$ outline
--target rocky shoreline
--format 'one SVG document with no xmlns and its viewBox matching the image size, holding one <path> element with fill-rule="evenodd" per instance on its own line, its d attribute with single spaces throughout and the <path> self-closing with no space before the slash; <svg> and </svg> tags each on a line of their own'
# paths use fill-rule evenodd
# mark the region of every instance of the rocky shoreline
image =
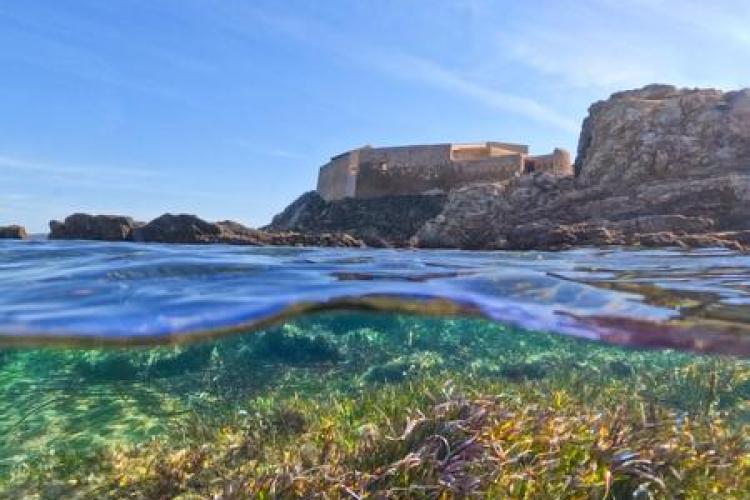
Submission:
<svg viewBox="0 0 750 500">
<path fill-rule="evenodd" d="M 50 239 L 82 239 L 176 243 L 221 243 L 251 245 L 411 247 L 498 250 L 557 250 L 580 246 L 623 245 L 653 247 L 723 247 L 743 251 L 750 250 L 750 89 L 728 92 L 711 89 L 681 89 L 666 85 L 652 85 L 636 90 L 620 92 L 591 106 L 580 135 L 574 176 L 557 176 L 544 173 L 525 175 L 504 182 L 474 184 L 442 194 L 395 196 L 365 199 L 351 198 L 327 202 L 315 192 L 305 193 L 261 229 L 251 229 L 233 221 L 207 222 L 192 215 L 163 215 L 145 224 L 124 216 L 74 214 L 61 221 L 50 221 Z M 0 238 L 25 238 L 23 227 L 0 228 Z"/>
<path fill-rule="evenodd" d="M 71 239 L 192 244 L 208 244 L 217 243 L 258 246 L 266 245 L 287 246 L 323 246 L 356 247 L 364 246 L 363 242 L 345 233 L 337 232 L 303 233 L 291 231 L 267 231 L 248 228 L 234 221 L 208 222 L 193 215 L 181 214 L 177 215 L 165 214 L 147 223 L 139 222 L 127 216 L 105 215 L 93 215 L 79 213 L 68 216 L 63 222 L 51 220 L 49 239 Z"/>
<path fill-rule="evenodd" d="M 424 222 L 407 241 L 413 247 L 500 250 L 562 249 L 580 246 L 624 245 L 698 247 L 720 246 L 738 250 L 750 250 L 750 90 L 727 92 L 710 89 L 680 89 L 665 85 L 651 85 L 641 89 L 618 93 L 591 106 L 580 135 L 574 176 L 562 177 L 545 174 L 524 175 L 503 183 L 476 184 L 452 191 L 447 195 L 440 213 Z M 280 224 L 275 219 L 271 226 L 294 230 L 305 226 L 300 221 L 325 219 L 332 209 L 310 192 L 294 203 L 293 221 Z M 384 241 L 396 241 L 388 232 L 374 233 L 371 227 L 345 227 L 354 236 L 363 231 Z M 348 203 L 366 202 L 376 206 L 377 200 L 353 200 Z M 372 210 L 383 210 L 391 201 L 382 199 L 383 206 Z"/>
</svg>

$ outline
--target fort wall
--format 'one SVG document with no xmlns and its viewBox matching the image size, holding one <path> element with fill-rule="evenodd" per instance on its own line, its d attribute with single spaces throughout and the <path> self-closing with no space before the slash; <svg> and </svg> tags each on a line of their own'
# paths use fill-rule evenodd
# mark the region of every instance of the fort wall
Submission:
<svg viewBox="0 0 750 500">
<path fill-rule="evenodd" d="M 434 145 L 404 146 L 377 148 L 366 147 L 359 150 L 360 154 L 359 160 L 360 164 L 383 164 L 387 167 L 399 166 L 400 167 L 423 167 L 428 165 L 443 164 L 448 163 L 450 159 L 451 144 L 438 144 Z"/>
<path fill-rule="evenodd" d="M 360 150 L 355 150 L 333 157 L 330 162 L 320 168 L 318 179 L 317 190 L 320 195 L 325 199 L 329 200 L 355 196 L 359 161 Z"/>
<path fill-rule="evenodd" d="M 469 161 L 446 161 L 407 167 L 398 166 L 392 167 L 385 166 L 381 163 L 361 163 L 357 179 L 356 196 L 360 198 L 370 198 L 391 195 L 401 195 L 419 193 L 432 193 L 447 192 L 456 187 L 481 182 L 499 182 L 521 174 L 523 170 L 523 156 L 517 153 L 502 156 Z"/>
<path fill-rule="evenodd" d="M 559 149 L 548 155 L 528 156 L 528 146 L 501 142 L 484 142 L 486 143 L 420 145 L 377 148 L 366 146 L 334 157 L 320 169 L 317 192 L 326 200 L 334 200 L 348 197 L 371 198 L 386 196 L 446 192 L 461 186 L 483 182 L 500 182 L 526 173 L 546 172 L 558 175 L 573 175 L 569 152 Z"/>
</svg>

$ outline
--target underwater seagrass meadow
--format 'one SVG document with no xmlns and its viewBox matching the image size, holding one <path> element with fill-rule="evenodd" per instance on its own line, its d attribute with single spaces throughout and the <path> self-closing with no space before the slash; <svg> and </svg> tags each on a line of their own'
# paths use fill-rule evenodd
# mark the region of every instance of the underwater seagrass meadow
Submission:
<svg viewBox="0 0 750 500">
<path fill-rule="evenodd" d="M 307 315 L 263 330 L 183 345 L 142 348 L 6 348 L 0 352 L 0 493 L 3 498 L 552 498 L 749 498 L 750 486 L 750 363 L 742 359 L 658 350 L 632 350 L 545 333 L 522 330 L 481 319 L 347 312 Z"/>
</svg>

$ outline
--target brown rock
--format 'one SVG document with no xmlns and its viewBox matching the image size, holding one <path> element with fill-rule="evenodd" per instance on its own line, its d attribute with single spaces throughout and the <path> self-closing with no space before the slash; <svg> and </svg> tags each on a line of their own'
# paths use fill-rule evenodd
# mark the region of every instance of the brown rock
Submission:
<svg viewBox="0 0 750 500">
<path fill-rule="evenodd" d="M 215 223 L 207 222 L 193 215 L 182 214 L 178 215 L 165 214 L 148 223 L 137 231 L 135 235 L 137 241 L 150 242 L 194 244 L 221 243 L 239 245 L 259 246 L 264 245 L 287 246 L 328 246 L 359 247 L 364 246 L 363 242 L 345 233 L 328 232 L 320 233 L 301 233 L 289 231 L 269 231 L 253 229 L 233 221 L 223 221 Z"/>
<path fill-rule="evenodd" d="M 119 241 L 129 241 L 133 239 L 133 231 L 141 224 L 136 222 L 130 217 L 115 215 L 92 215 L 81 213 L 77 213 L 69 216 L 62 222 L 54 220 L 49 222 L 50 230 L 49 239 L 73 239 Z"/>
<path fill-rule="evenodd" d="M 274 217 L 270 225 L 262 229 L 274 231 L 291 231 L 314 234 L 324 232 L 344 232 L 364 241 L 369 245 L 377 247 L 392 246 L 408 246 L 411 237 L 415 235 L 422 225 L 439 214 L 446 200 L 446 195 L 407 195 L 360 199 L 349 198 L 327 202 L 315 192 L 307 192 L 290 205 L 281 213 Z"/>
<path fill-rule="evenodd" d="M 363 241 L 345 233 L 332 231 L 303 233 L 288 231 L 269 231 L 253 229 L 233 221 L 208 222 L 194 215 L 182 214 L 165 214 L 145 224 L 135 222 L 130 217 L 116 216 L 95 216 L 84 214 L 73 214 L 65 219 L 65 223 L 50 221 L 51 239 L 72 239 L 197 244 L 220 243 L 240 245 L 327 246 L 356 247 L 364 246 Z"/>
<path fill-rule="evenodd" d="M 219 243 L 222 229 L 219 225 L 207 222 L 193 215 L 183 214 L 174 215 L 168 213 L 160 216 L 141 227 L 135 232 L 135 241 L 174 243 Z"/>
<path fill-rule="evenodd" d="M 588 185 L 632 185 L 648 180 L 703 177 L 711 175 L 726 175 L 732 172 L 747 174 L 750 164 L 750 89 L 727 93 L 712 89 L 680 89 L 664 85 L 652 85 L 636 90 L 616 93 L 607 100 L 593 104 L 583 125 L 575 167 L 581 182 Z"/>
<path fill-rule="evenodd" d="M 24 227 L 19 225 L 9 225 L 7 226 L 0 226 L 0 239 L 27 239 L 28 235 Z"/>
<path fill-rule="evenodd" d="M 681 215 L 654 215 L 650 216 L 644 216 L 615 222 L 610 224 L 609 227 L 626 234 L 647 233 L 655 233 L 668 231 L 680 234 L 701 233 L 705 233 L 711 230 L 714 225 L 714 221 L 706 217 L 689 217 Z"/>
<path fill-rule="evenodd" d="M 750 90 L 726 93 L 713 89 L 693 90 L 655 84 L 638 90 L 619 93 L 592 106 L 581 133 L 576 164 L 577 178 L 563 178 L 546 175 L 531 175 L 492 185 L 477 185 L 451 192 L 443 211 L 419 230 L 413 241 L 415 245 L 428 247 L 533 248 L 562 248 L 574 245 L 637 244 L 657 246 L 718 244 L 733 247 L 737 241 L 720 235 L 711 239 L 710 234 L 750 230 Z"/>
</svg>

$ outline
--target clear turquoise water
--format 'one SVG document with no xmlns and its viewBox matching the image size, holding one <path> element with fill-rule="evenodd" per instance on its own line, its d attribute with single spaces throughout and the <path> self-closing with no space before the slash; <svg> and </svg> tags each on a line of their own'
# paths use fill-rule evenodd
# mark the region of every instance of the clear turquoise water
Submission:
<svg viewBox="0 0 750 500">
<path fill-rule="evenodd" d="M 677 251 L 580 250 L 558 253 L 356 250 L 176 246 L 67 242 L 0 242 L 0 496 L 57 498 L 156 497 L 209 498 L 233 489 L 239 477 L 245 478 L 235 497 L 255 496 L 246 462 L 278 479 L 284 460 L 306 462 L 306 446 L 318 446 L 329 425 L 341 430 L 341 449 L 367 441 L 360 430 L 378 427 L 384 447 L 386 431 L 400 435 L 407 419 L 441 401 L 497 399 L 515 410 L 550 405 L 544 415 L 611 415 L 623 404 L 648 421 L 651 413 L 665 416 L 670 432 L 683 436 L 683 422 L 695 422 L 694 436 L 712 427 L 740 448 L 714 470 L 730 470 L 736 484 L 750 484 L 750 405 L 749 328 L 750 257 L 719 250 Z M 655 498 L 672 496 L 699 498 L 720 483 L 730 499 L 743 495 L 711 468 L 703 483 L 683 471 L 680 481 L 659 469 L 637 472 L 619 470 L 609 460 L 612 475 L 625 474 L 619 498 L 629 498 L 641 487 Z M 321 466 L 356 468 L 346 488 L 357 489 L 356 477 L 376 474 L 381 466 L 327 456 L 296 470 L 314 492 L 324 489 L 317 472 Z M 167 472 L 161 461 L 187 450 L 208 450 L 200 472 Z M 232 439 L 256 431 L 259 451 L 244 462 L 226 462 L 225 452 L 238 446 Z M 358 496 L 418 497 L 427 490 L 374 490 L 368 485 Z M 575 492 L 571 498 L 602 497 L 603 484 Z M 457 483 L 440 479 L 446 498 L 461 496 Z M 503 481 L 488 482 L 486 473 L 474 494 L 488 494 Z M 306 496 L 290 488 L 273 490 L 272 497 Z M 616 453 L 630 453 L 635 443 L 623 443 Z M 347 497 L 334 487 L 328 498 Z M 523 496 L 507 488 L 501 496 Z M 550 492 L 527 495 L 543 499 Z"/>
</svg>

